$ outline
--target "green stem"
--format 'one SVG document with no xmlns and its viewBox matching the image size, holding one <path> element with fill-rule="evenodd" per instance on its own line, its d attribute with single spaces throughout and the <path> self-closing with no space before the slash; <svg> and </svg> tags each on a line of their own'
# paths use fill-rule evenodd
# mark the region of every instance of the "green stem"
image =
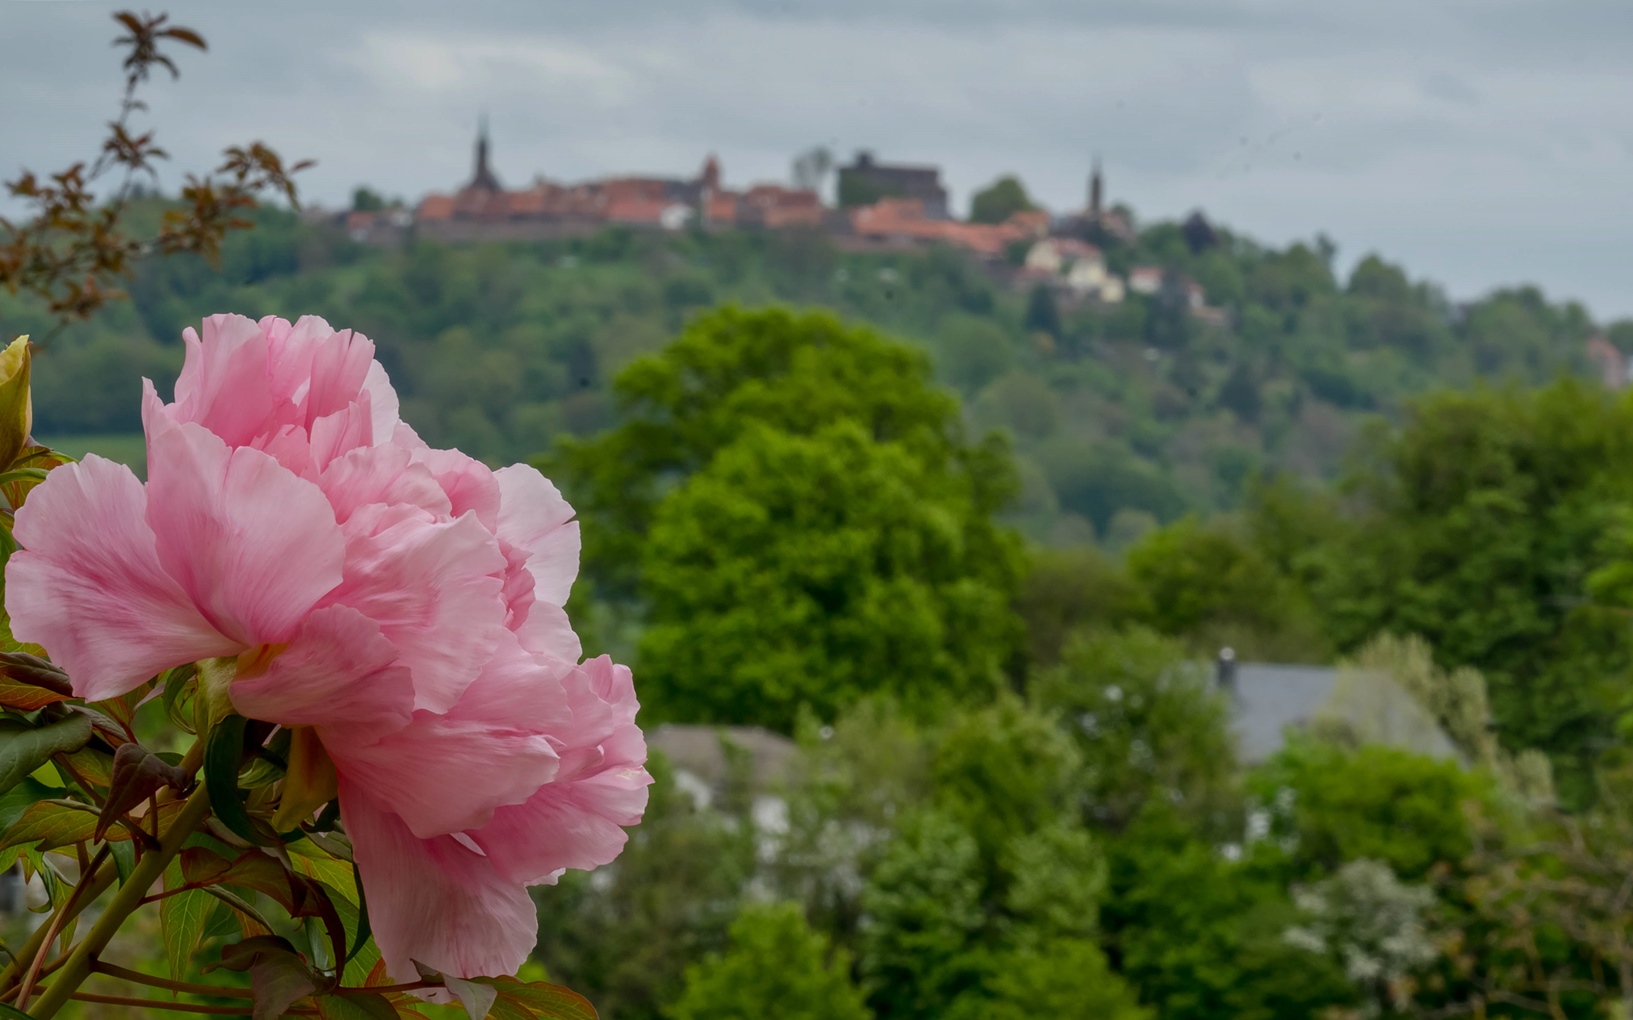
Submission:
<svg viewBox="0 0 1633 1020">
<path fill-rule="evenodd" d="M 93 874 L 82 877 L 80 885 L 62 908 L 65 915 L 61 925 L 65 925 L 105 892 L 117 879 L 117 868 L 109 861 Z M 0 973 L 0 992 L 9 992 L 18 985 L 24 971 L 37 956 L 51 935 L 52 925 L 48 922 L 39 926 L 9 964 Z"/>
<path fill-rule="evenodd" d="M 189 983 L 167 979 L 98 960 L 92 963 L 92 971 L 117 979 L 164 989 L 207 997 L 211 996 L 253 998 L 253 992 L 247 989 Z"/>
<path fill-rule="evenodd" d="M 60 927 L 64 926 L 103 894 L 117 880 L 117 867 L 110 861 L 91 875 L 82 875 L 76 891 L 64 905 L 65 916 Z M 40 951 L 49 933 L 50 923 L 37 927 L 25 944 L 0 972 L 0 995 L 10 992 L 17 987 L 24 970 Z M 196 741 L 186 753 L 179 767 L 190 776 L 196 772 L 202 760 L 202 741 Z"/>
<path fill-rule="evenodd" d="M 95 924 L 71 954 L 31 1012 L 39 1020 L 49 1020 L 72 996 L 89 973 L 92 960 L 105 948 L 129 915 L 139 907 L 149 888 L 157 881 L 172 858 L 180 851 L 182 844 L 210 813 L 210 802 L 206 786 L 201 783 L 189 798 L 157 849 L 145 853 Z M 27 1010 L 27 1004 L 19 1001 L 18 1008 Z"/>
<path fill-rule="evenodd" d="M 244 1006 L 217 1006 L 176 1002 L 162 999 L 120 996 L 75 992 L 66 997 L 76 1001 L 129 1006 L 177 1012 L 220 1015 L 243 1016 L 246 1012 Z M 286 1010 L 285 1015 L 313 1016 L 318 1015 L 316 1010 L 297 1008 Z"/>
</svg>

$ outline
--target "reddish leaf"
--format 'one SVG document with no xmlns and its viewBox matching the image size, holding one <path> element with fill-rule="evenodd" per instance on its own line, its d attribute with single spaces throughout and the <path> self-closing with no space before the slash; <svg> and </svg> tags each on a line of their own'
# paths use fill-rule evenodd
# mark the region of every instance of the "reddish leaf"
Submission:
<svg viewBox="0 0 1633 1020">
<path fill-rule="evenodd" d="M 311 970 L 305 961 L 284 938 L 276 936 L 257 936 L 223 947 L 221 965 L 234 970 L 249 970 L 251 977 L 251 990 L 254 995 L 253 1020 L 278 1020 L 297 1000 L 321 991 L 326 982 Z"/>
<path fill-rule="evenodd" d="M 589 1001 L 567 988 L 543 982 L 524 983 L 513 977 L 475 979 L 480 983 L 495 987 L 498 993 L 488 1017 L 492 1020 L 597 1020 L 597 1013 Z"/>
<path fill-rule="evenodd" d="M 0 851 L 18 845 L 37 844 L 35 848 L 41 852 L 93 839 L 98 817 L 90 807 L 74 808 L 59 802 L 42 801 L 31 805 L 0 838 Z M 173 801 L 159 806 L 161 831 L 181 809 L 183 802 Z M 129 841 L 133 836 L 124 826 L 109 829 L 104 837 L 109 842 Z M 151 829 L 151 822 L 142 822 L 144 829 Z"/>
<path fill-rule="evenodd" d="M 72 689 L 67 674 L 54 664 L 45 659 L 25 652 L 0 652 L 0 674 L 11 682 L 45 689 L 66 696 L 72 696 Z"/>
<path fill-rule="evenodd" d="M 390 985 L 393 981 L 387 972 L 383 959 L 376 962 L 365 979 L 364 987 L 378 987 Z"/>
<path fill-rule="evenodd" d="M 0 677 L 0 705 L 24 711 L 33 711 L 53 703 L 68 700 L 69 695 L 60 694 L 45 688 L 16 682 L 9 677 Z"/>
<path fill-rule="evenodd" d="M 100 840 L 111 825 L 129 811 L 146 801 L 161 789 L 169 788 L 181 793 L 187 793 L 192 785 L 191 776 L 180 768 L 170 764 L 136 743 L 130 742 L 118 746 L 113 759 L 108 794 L 94 834 L 95 839 Z"/>
</svg>

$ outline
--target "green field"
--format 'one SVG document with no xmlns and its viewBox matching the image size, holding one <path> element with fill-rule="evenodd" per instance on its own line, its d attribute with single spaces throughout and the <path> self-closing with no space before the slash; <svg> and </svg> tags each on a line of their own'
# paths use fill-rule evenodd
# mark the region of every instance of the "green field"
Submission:
<svg viewBox="0 0 1633 1020">
<path fill-rule="evenodd" d="M 93 453 L 130 466 L 139 476 L 145 476 L 145 437 L 141 434 L 116 433 L 112 434 L 90 434 L 49 437 L 36 437 L 37 442 L 77 458 Z"/>
</svg>

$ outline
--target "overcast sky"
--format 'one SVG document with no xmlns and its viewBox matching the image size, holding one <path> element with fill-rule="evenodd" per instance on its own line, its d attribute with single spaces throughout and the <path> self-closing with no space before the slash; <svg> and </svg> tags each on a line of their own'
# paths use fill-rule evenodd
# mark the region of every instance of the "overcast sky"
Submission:
<svg viewBox="0 0 1633 1020">
<path fill-rule="evenodd" d="M 1598 317 L 1633 315 L 1633 59 L 1633 3 L 1628 0 L 868 0 L 570 0 L 348 0 L 324 4 L 279 0 L 275 4 L 157 3 L 210 40 L 209 54 L 182 53 L 182 79 L 154 82 L 150 119 L 178 170 L 201 167 L 225 144 L 257 138 L 320 163 L 302 182 L 310 200 L 338 205 L 359 182 L 412 199 L 466 179 L 477 116 L 490 115 L 497 172 L 509 184 L 627 172 L 692 174 L 709 151 L 719 154 L 728 184 L 784 179 L 796 151 L 823 142 L 845 157 L 864 146 L 886 159 L 940 164 L 960 209 L 978 186 L 1007 171 L 1019 174 L 1037 199 L 1057 210 L 1082 206 L 1091 155 L 1102 156 L 1109 200 L 1130 203 L 1143 220 L 1180 217 L 1193 208 L 1271 244 L 1328 233 L 1346 265 L 1373 250 L 1465 298 L 1511 282 L 1539 282 L 1552 297 L 1582 299 Z M 0 173 L 57 167 L 90 152 L 119 88 L 108 3 L 0 0 Z"/>
</svg>

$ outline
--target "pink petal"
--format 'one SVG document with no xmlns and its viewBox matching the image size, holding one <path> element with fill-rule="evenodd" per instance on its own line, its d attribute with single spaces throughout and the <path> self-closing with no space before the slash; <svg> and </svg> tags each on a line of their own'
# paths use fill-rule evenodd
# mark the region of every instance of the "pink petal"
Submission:
<svg viewBox="0 0 1633 1020">
<path fill-rule="evenodd" d="M 216 628 L 245 647 L 288 641 L 307 612 L 341 580 L 346 542 L 318 486 L 294 476 L 269 455 L 247 448 L 232 450 L 218 437 L 196 423 L 175 424 L 156 418 L 148 438 L 149 468 L 147 519 L 156 536 L 159 561 Z"/>
<path fill-rule="evenodd" d="M 417 712 L 407 728 L 378 737 L 343 723 L 319 731 L 340 772 L 354 785 L 397 814 L 417 837 L 428 838 L 486 825 L 496 807 L 523 802 L 555 776 L 560 761 L 550 737 L 570 731 L 574 720 L 556 670 L 547 669 L 509 637 L 456 704 L 446 713 Z"/>
<path fill-rule="evenodd" d="M 344 410 L 359 399 L 374 363 L 375 345 L 365 337 L 350 330 L 334 331 L 327 322 L 315 315 L 300 318 L 293 328 L 288 345 L 297 365 L 304 360 L 306 364 L 306 386 L 291 395 L 302 408 L 304 423 L 310 429 L 317 420 Z M 297 355 L 292 349 L 298 346 L 306 348 Z"/>
<path fill-rule="evenodd" d="M 165 413 L 174 421 L 200 423 L 232 446 L 250 445 L 257 436 L 270 430 L 279 402 L 267 383 L 269 341 L 260 324 L 239 315 L 216 315 L 203 320 L 203 338 L 190 328 L 184 331 L 185 361 L 175 387 L 176 401 Z"/>
<path fill-rule="evenodd" d="M 416 459 L 427 466 L 447 493 L 452 505 L 452 514 L 457 517 L 469 512 L 474 512 L 483 525 L 491 532 L 497 527 L 500 499 L 500 491 L 494 472 L 481 463 L 456 450 L 441 450 L 425 448 L 416 453 Z"/>
<path fill-rule="evenodd" d="M 361 507 L 369 504 L 410 505 L 424 510 L 434 517 L 445 519 L 451 516 L 451 505 L 445 492 L 423 464 L 412 463 L 410 451 L 391 445 L 382 445 L 363 449 L 354 449 L 330 463 L 319 478 L 319 484 L 329 500 L 338 521 L 343 524 Z"/>
<path fill-rule="evenodd" d="M 580 638 L 572 628 L 566 613 L 561 607 L 541 602 L 535 602 L 527 607 L 521 621 L 514 625 L 515 632 L 523 647 L 530 652 L 567 663 L 576 663 L 583 656 Z"/>
<path fill-rule="evenodd" d="M 376 621 L 413 675 L 417 708 L 441 713 L 451 708 L 491 656 L 504 630 L 505 609 L 501 592 L 504 561 L 491 534 L 470 514 L 451 522 L 438 522 L 419 508 L 370 504 L 356 511 L 346 522 L 347 547 L 344 583 L 329 596 L 326 603 L 350 605 Z"/>
<path fill-rule="evenodd" d="M 519 628 L 526 619 L 531 606 L 535 603 L 535 580 L 527 568 L 527 552 L 499 538 L 499 547 L 505 561 L 503 596 L 507 609 L 506 626 L 513 631 Z"/>
<path fill-rule="evenodd" d="M 562 678 L 574 715 L 572 730 L 564 732 L 561 769 L 556 778 L 521 805 L 499 808 L 486 826 L 469 834 L 504 876 L 528 884 L 551 881 L 566 867 L 587 870 L 613 861 L 628 840 L 624 827 L 639 824 L 646 806 L 651 778 L 644 768 L 646 753 L 644 739 L 634 721 L 637 706 L 629 671 L 603 656 L 569 672 Z"/>
<path fill-rule="evenodd" d="M 344 723 L 363 733 L 377 734 L 400 729 L 412 720 L 413 688 L 407 668 L 396 664 L 397 650 L 382 634 L 379 625 L 351 607 L 331 606 L 310 613 L 287 648 L 276 655 L 260 675 L 237 677 L 228 689 L 234 706 L 244 716 L 290 726 Z"/>
<path fill-rule="evenodd" d="M 502 878 L 486 858 L 450 835 L 418 840 L 405 824 L 342 776 L 340 788 L 341 818 L 352 843 L 369 909 L 372 931 L 393 981 L 413 981 L 417 976 L 414 960 L 445 974 L 468 977 L 515 974 L 537 939 L 537 909 L 522 885 Z"/>
<path fill-rule="evenodd" d="M 14 554 L 7 566 L 5 600 L 18 639 L 41 644 L 70 675 L 77 695 L 93 701 L 123 694 L 163 670 L 202 658 L 238 654 L 245 647 L 215 630 L 160 565 L 154 534 L 146 521 L 147 495 L 130 469 L 90 454 L 82 463 L 53 470 L 17 513 L 14 534 L 25 549 Z"/>
<path fill-rule="evenodd" d="M 311 463 L 317 471 L 322 471 L 335 459 L 351 450 L 373 447 L 373 424 L 368 394 L 364 394 L 360 399 L 333 413 L 317 418 L 312 424 L 310 430 Z"/>
<path fill-rule="evenodd" d="M 363 390 L 369 394 L 373 421 L 372 433 L 377 444 L 383 444 L 392 438 L 400 414 L 400 402 L 384 367 L 377 361 L 372 361 L 364 381 Z"/>
<path fill-rule="evenodd" d="M 579 525 L 571 519 L 575 512 L 551 482 L 531 466 L 518 464 L 493 472 L 499 486 L 500 498 L 497 533 L 502 539 L 529 552 L 528 567 L 535 580 L 537 599 L 560 606 L 566 603 L 578 571 L 580 551 Z"/>
</svg>

